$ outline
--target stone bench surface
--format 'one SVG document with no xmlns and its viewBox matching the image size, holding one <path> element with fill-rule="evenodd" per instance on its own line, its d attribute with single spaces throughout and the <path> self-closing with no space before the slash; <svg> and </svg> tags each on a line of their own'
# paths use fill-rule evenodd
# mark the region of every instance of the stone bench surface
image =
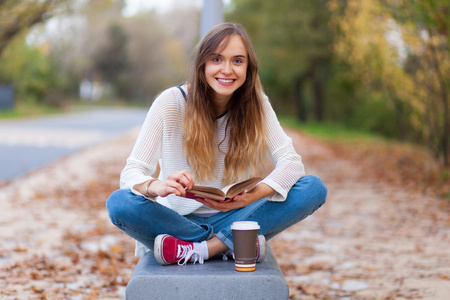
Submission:
<svg viewBox="0 0 450 300">
<path fill-rule="evenodd" d="M 239 272 L 235 271 L 233 260 L 224 261 L 219 257 L 208 260 L 202 265 L 197 263 L 181 266 L 175 265 L 163 266 L 157 263 L 152 251 L 141 258 L 126 288 L 126 300 L 163 299 L 196 299 L 200 300 L 207 299 L 272 299 L 276 300 L 289 299 L 289 289 L 273 254 L 272 250 L 268 246 L 265 261 L 256 264 L 256 270 L 252 272 Z"/>
</svg>

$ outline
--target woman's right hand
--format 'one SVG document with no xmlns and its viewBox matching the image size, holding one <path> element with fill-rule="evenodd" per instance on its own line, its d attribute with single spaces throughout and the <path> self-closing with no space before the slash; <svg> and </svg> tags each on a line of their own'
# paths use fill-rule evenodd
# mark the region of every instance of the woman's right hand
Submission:
<svg viewBox="0 0 450 300">
<path fill-rule="evenodd" d="M 175 172 L 167 177 L 167 179 L 163 181 L 158 180 L 151 183 L 148 189 L 149 194 L 152 195 L 164 197 L 168 196 L 170 194 L 175 194 L 176 196 L 180 196 L 184 197 L 186 194 L 185 188 L 191 189 L 195 183 L 194 182 L 193 178 L 188 170 L 184 170 L 186 171 L 181 171 Z"/>
</svg>

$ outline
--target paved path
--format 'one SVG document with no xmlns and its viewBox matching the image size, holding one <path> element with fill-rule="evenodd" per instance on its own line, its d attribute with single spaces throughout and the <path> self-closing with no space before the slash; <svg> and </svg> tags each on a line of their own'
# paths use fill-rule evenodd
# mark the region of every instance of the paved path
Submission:
<svg viewBox="0 0 450 300">
<path fill-rule="evenodd" d="M 22 175 L 35 168 L 55 160 L 63 156 L 117 136 L 125 131 L 142 124 L 147 111 L 143 109 L 121 108 L 103 108 L 83 112 L 19 120 L 0 121 L 0 182 L 10 180 Z"/>
</svg>

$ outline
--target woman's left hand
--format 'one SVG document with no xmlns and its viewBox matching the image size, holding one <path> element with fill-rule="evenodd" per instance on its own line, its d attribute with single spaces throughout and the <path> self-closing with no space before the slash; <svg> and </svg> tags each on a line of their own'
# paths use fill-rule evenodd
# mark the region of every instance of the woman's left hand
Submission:
<svg viewBox="0 0 450 300">
<path fill-rule="evenodd" d="M 244 207 L 254 202 L 250 200 L 247 193 L 245 192 L 241 192 L 241 193 L 230 199 L 223 201 L 219 201 L 206 198 L 196 198 L 197 201 L 211 208 L 218 210 L 222 212 L 226 212 L 235 209 L 239 208 Z"/>
<path fill-rule="evenodd" d="M 245 207 L 258 200 L 266 197 L 272 194 L 276 191 L 265 183 L 261 183 L 249 191 L 247 192 L 242 192 L 231 199 L 224 201 L 219 201 L 206 198 L 197 198 L 196 200 L 209 207 L 218 210 L 222 212 L 226 212 L 235 209 Z"/>
</svg>

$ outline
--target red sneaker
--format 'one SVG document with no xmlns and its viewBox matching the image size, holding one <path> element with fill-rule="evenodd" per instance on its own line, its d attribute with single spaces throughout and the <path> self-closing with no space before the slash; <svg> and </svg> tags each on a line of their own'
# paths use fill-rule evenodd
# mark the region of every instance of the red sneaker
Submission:
<svg viewBox="0 0 450 300">
<path fill-rule="evenodd" d="M 200 253 L 194 250 L 194 246 L 192 242 L 187 242 L 176 238 L 167 234 L 163 234 L 156 237 L 154 244 L 154 256 L 157 262 L 163 265 L 166 265 L 178 263 L 180 265 L 185 264 L 190 261 L 195 264 L 198 260 L 200 264 L 204 264 L 204 260 Z"/>
</svg>

